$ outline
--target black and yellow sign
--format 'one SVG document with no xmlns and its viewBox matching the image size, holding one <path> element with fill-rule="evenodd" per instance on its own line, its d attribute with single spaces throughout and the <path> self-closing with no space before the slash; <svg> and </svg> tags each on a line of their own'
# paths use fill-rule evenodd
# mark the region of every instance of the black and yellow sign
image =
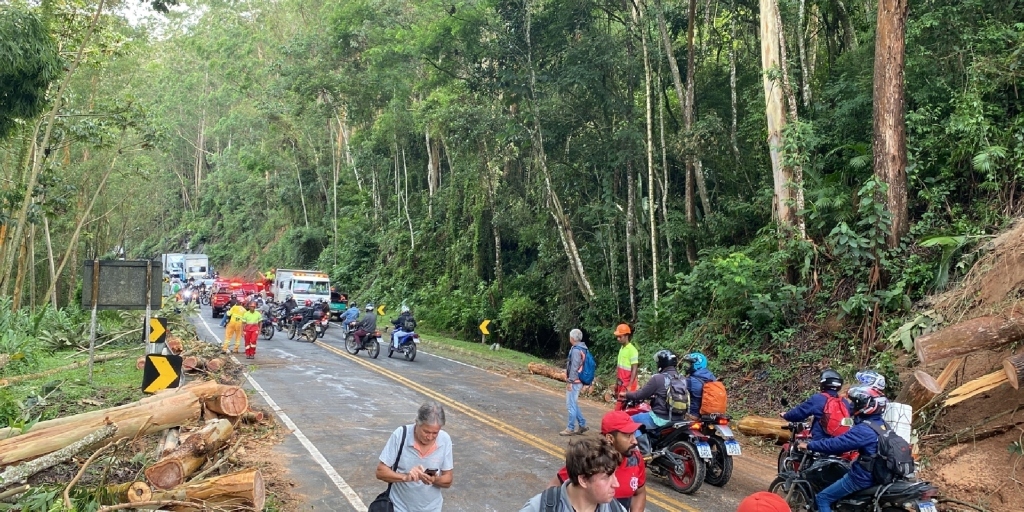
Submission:
<svg viewBox="0 0 1024 512">
<path fill-rule="evenodd" d="M 146 393 L 153 393 L 165 389 L 178 387 L 180 383 L 180 378 L 182 371 L 182 357 L 174 355 L 163 355 L 151 354 L 146 356 L 143 378 L 142 391 Z"/>
<path fill-rule="evenodd" d="M 479 329 L 483 335 L 489 335 L 490 331 L 488 330 L 488 326 L 492 320 L 486 319 L 479 325 Z"/>
<path fill-rule="evenodd" d="M 165 343 L 167 331 L 167 322 L 166 318 L 156 317 L 152 317 L 149 322 L 150 324 L 150 333 L 148 341 L 152 343 Z M 145 332 L 145 325 L 143 328 Z"/>
</svg>

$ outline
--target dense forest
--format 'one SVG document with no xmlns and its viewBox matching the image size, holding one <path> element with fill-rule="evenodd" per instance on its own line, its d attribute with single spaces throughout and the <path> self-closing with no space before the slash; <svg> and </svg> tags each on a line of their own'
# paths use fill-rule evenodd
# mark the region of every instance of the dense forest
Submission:
<svg viewBox="0 0 1024 512">
<path fill-rule="evenodd" d="M 566 330 L 582 325 L 607 366 L 616 345 L 610 331 L 619 321 L 634 324 L 644 361 L 660 347 L 707 350 L 714 367 L 761 369 L 780 379 L 770 361 L 781 355 L 799 366 L 889 364 L 916 301 L 962 276 L 981 244 L 1022 210 L 1024 187 L 1024 4 L 1019 0 L 381 0 L 198 0 L 192 1 L 6 0 L 0 8 L 0 287 L 14 309 L 74 305 L 80 262 L 87 258 L 153 258 L 164 252 L 206 252 L 224 274 L 250 275 L 265 267 L 320 268 L 358 302 L 408 303 L 426 327 L 472 338 L 479 321 L 488 317 L 504 346 L 550 356 L 562 351 Z"/>
</svg>

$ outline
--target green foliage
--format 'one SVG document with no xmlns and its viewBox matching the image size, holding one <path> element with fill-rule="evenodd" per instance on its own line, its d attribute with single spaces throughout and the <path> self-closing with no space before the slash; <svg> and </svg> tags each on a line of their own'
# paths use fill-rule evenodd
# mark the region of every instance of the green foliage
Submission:
<svg viewBox="0 0 1024 512">
<path fill-rule="evenodd" d="M 0 11 L 0 90 L 4 91 L 0 96 L 0 140 L 6 138 L 20 121 L 28 121 L 41 113 L 47 106 L 46 93 L 50 83 L 60 76 L 62 63 L 54 40 L 44 23 L 36 13 L 14 5 L 5 5 Z"/>
</svg>

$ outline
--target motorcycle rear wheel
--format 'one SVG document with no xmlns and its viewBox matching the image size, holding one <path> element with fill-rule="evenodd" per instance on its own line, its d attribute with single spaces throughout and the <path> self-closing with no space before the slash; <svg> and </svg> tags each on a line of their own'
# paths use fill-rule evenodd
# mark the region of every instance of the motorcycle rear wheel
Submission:
<svg viewBox="0 0 1024 512">
<path fill-rule="evenodd" d="M 317 334 L 314 329 L 311 325 L 311 327 L 304 329 L 302 333 L 302 337 L 309 342 L 315 342 L 317 338 Z"/>
<path fill-rule="evenodd" d="M 367 350 L 370 357 L 375 359 L 379 356 L 380 350 L 380 346 L 376 339 L 370 336 L 369 342 L 369 346 Z"/>
<path fill-rule="evenodd" d="M 790 506 L 792 510 L 803 510 L 808 511 L 817 510 L 813 497 L 808 495 L 806 490 L 802 485 L 790 484 L 795 486 L 790 490 L 785 478 L 778 477 L 769 485 L 769 492 L 773 493 L 782 497 Z"/>
<path fill-rule="evenodd" d="M 273 326 L 265 326 L 261 327 L 261 333 L 265 340 L 269 340 L 272 339 L 275 330 Z"/>
<path fill-rule="evenodd" d="M 357 354 L 360 349 L 359 344 L 356 340 L 354 334 L 350 333 L 346 336 L 345 342 L 345 346 L 347 351 L 351 354 Z"/>
<path fill-rule="evenodd" d="M 394 352 L 394 351 L 393 347 L 389 344 L 388 353 L 388 358 L 391 358 Z"/>
<path fill-rule="evenodd" d="M 405 358 L 411 362 L 415 359 L 417 351 L 416 344 L 412 342 L 409 347 L 405 353 Z"/>
<path fill-rule="evenodd" d="M 789 458 L 789 454 L 787 450 L 781 450 L 778 456 L 777 469 L 778 473 L 781 474 L 790 471 L 798 471 L 799 462 Z"/>
<path fill-rule="evenodd" d="M 291 323 L 289 328 L 288 335 L 288 339 L 291 340 L 295 339 L 298 329 L 297 325 L 295 323 Z"/>
<path fill-rule="evenodd" d="M 705 482 L 718 487 L 722 487 L 727 484 L 731 477 L 733 470 L 733 458 L 726 452 L 725 441 L 716 437 L 710 437 L 709 442 L 712 453 L 712 459 L 706 470 Z"/>
<path fill-rule="evenodd" d="M 678 492 L 686 494 L 691 494 L 697 491 L 704 482 L 706 469 L 704 462 L 699 456 L 696 447 L 688 441 L 677 441 L 668 450 L 680 458 L 679 464 L 681 470 L 668 472 L 668 481 L 671 487 Z"/>
</svg>

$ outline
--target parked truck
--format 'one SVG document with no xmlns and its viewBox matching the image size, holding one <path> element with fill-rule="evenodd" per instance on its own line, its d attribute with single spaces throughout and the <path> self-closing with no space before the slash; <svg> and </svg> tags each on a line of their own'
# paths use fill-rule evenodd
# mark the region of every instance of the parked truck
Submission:
<svg viewBox="0 0 1024 512">
<path fill-rule="evenodd" d="M 184 268 L 186 281 L 190 277 L 194 278 L 197 282 L 208 277 L 211 272 L 209 264 L 209 258 L 204 254 L 184 254 Z"/>
<path fill-rule="evenodd" d="M 275 278 L 270 287 L 270 291 L 276 300 L 283 301 L 290 294 L 301 305 L 307 299 L 313 301 L 322 300 L 327 303 L 330 298 L 330 281 L 327 273 L 311 270 L 275 269 Z"/>
<path fill-rule="evenodd" d="M 166 253 L 162 255 L 162 266 L 165 273 L 169 278 L 176 278 L 183 281 L 187 279 L 185 275 L 185 254 L 179 253 Z"/>
</svg>

